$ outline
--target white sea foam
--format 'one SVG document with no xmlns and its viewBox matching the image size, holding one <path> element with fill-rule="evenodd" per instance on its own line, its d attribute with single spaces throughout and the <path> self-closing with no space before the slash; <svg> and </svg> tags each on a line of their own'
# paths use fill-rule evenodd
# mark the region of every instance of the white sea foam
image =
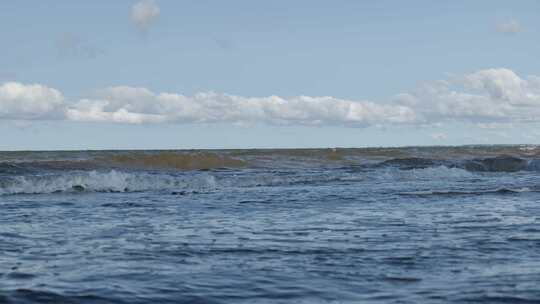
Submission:
<svg viewBox="0 0 540 304">
<path fill-rule="evenodd" d="M 524 151 L 534 151 L 539 149 L 540 147 L 540 146 L 536 145 L 526 145 L 518 147 L 519 150 Z"/>
<path fill-rule="evenodd" d="M 140 191 L 163 190 L 199 190 L 212 189 L 216 187 L 214 176 L 207 174 L 187 175 L 177 176 L 161 174 L 141 173 L 131 173 L 112 170 L 107 172 L 94 171 L 82 172 L 69 172 L 58 175 L 58 174 L 31 176 L 17 176 L 6 180 L 0 181 L 0 195 L 13 194 L 33 194 L 63 192 L 87 191 L 94 192 L 123 192 Z"/>
<path fill-rule="evenodd" d="M 380 178 L 386 180 L 420 180 L 463 179 L 472 177 L 474 174 L 462 169 L 441 166 L 431 168 L 408 170 L 391 169 L 369 173 L 365 172 L 350 173 L 346 172 L 307 172 L 291 174 L 277 175 L 266 173 L 251 175 L 235 175 L 223 176 L 217 179 L 211 173 L 203 172 L 180 174 L 154 173 L 150 172 L 134 171 L 129 172 L 113 170 L 107 171 L 73 171 L 51 174 L 10 176 L 0 180 L 0 195 L 19 194 L 42 194 L 60 192 L 126 192 L 149 191 L 191 191 L 212 190 L 220 188 L 269 186 L 283 186 L 307 183 L 360 182 L 373 178 Z"/>
</svg>

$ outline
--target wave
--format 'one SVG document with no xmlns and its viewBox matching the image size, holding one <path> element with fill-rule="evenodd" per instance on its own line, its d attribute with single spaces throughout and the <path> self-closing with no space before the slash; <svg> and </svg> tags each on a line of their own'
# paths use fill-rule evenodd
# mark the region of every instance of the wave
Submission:
<svg viewBox="0 0 540 304">
<path fill-rule="evenodd" d="M 224 168 L 236 168 L 243 167 L 247 165 L 245 161 L 220 154 L 205 152 L 182 153 L 178 152 L 161 152 L 149 151 L 147 152 L 112 152 L 106 153 L 95 158 L 86 159 L 46 160 L 37 160 L 10 162 L 0 162 L 0 175 L 5 175 L 22 174 L 32 172 L 67 170 L 90 170 L 123 169 L 146 169 L 169 170 L 204 170 Z"/>
<path fill-rule="evenodd" d="M 472 185 L 482 180 L 482 176 L 460 168 L 449 168 L 445 166 L 439 166 L 420 169 L 402 170 L 391 168 L 352 172 L 344 169 L 328 170 L 271 170 L 245 169 L 232 171 L 228 170 L 222 170 L 207 172 L 196 171 L 188 172 L 125 170 L 58 171 L 36 174 L 31 174 L 0 176 L 0 195 L 93 192 L 163 192 L 173 194 L 185 194 L 235 188 L 307 186 L 357 184 L 362 187 L 367 183 L 374 182 L 379 185 L 387 185 L 389 190 L 404 195 L 465 195 L 508 192 L 509 193 L 533 191 L 529 188 L 503 188 L 492 190 L 437 190 L 405 192 L 398 191 L 407 191 L 402 187 L 409 187 L 410 183 L 419 182 L 425 187 L 438 188 L 456 182 L 465 187 Z"/>
<path fill-rule="evenodd" d="M 0 179 L 0 195 L 23 194 L 46 194 L 64 192 L 127 192 L 148 191 L 165 190 L 176 191 L 180 190 L 197 191 L 214 189 L 216 185 L 215 179 L 212 175 L 206 174 L 179 176 L 159 174 L 159 175 L 141 172 L 137 173 L 122 172 L 114 170 L 106 172 L 95 171 L 81 172 L 66 172 L 58 175 L 54 174 L 34 176 L 17 176 L 8 178 Z"/>
<path fill-rule="evenodd" d="M 445 179 L 443 180 L 452 179 L 466 179 L 477 178 L 473 173 L 461 168 L 453 167 L 449 167 L 442 165 L 439 166 L 407 170 L 389 170 L 385 171 L 380 177 L 387 180 L 401 179 L 412 180 L 438 180 Z"/>
<path fill-rule="evenodd" d="M 249 169 L 242 171 L 187 172 L 183 173 L 133 170 L 127 172 L 115 169 L 107 171 L 94 170 L 90 171 L 61 171 L 44 174 L 32 175 L 0 176 L 0 195 L 29 194 L 69 193 L 84 192 L 125 192 L 162 191 L 174 194 L 184 194 L 231 188 L 273 187 L 301 185 L 318 185 L 332 183 L 343 183 L 360 182 L 366 179 L 366 174 L 350 174 L 346 172 L 298 171 L 261 171 Z"/>
<path fill-rule="evenodd" d="M 530 171 L 540 171 L 540 159 L 525 159 L 517 157 L 501 155 L 501 156 L 480 159 L 460 160 L 441 160 L 425 158 L 419 158 L 415 157 L 411 158 L 397 158 L 384 161 L 377 164 L 376 167 L 395 167 L 404 170 L 424 169 L 426 168 L 444 166 L 450 168 L 458 168 L 473 172 L 507 172 Z"/>
<path fill-rule="evenodd" d="M 500 194 L 512 194 L 530 192 L 537 192 L 538 190 L 527 187 L 520 188 L 500 188 L 496 189 L 474 190 L 428 190 L 420 191 L 402 192 L 398 195 L 417 196 L 450 196 L 473 195 Z"/>
<path fill-rule="evenodd" d="M 0 174 L 5 175 L 17 174 L 22 173 L 27 171 L 27 170 L 19 165 L 14 163 L 0 163 Z"/>
<path fill-rule="evenodd" d="M 70 151 L 28 152 L 0 152 L 0 176 L 4 175 L 25 174 L 29 172 L 64 170 L 99 170 L 120 169 L 173 170 L 177 171 L 196 170 L 211 170 L 223 168 L 261 168 L 272 169 L 276 168 L 287 169 L 337 168 L 346 167 L 361 170 L 393 167 L 405 170 L 423 169 L 443 166 L 464 169 L 471 172 L 499 172 L 540 171 L 540 146 L 500 146 L 476 147 L 435 147 L 373 148 L 354 149 L 350 148 L 304 149 L 203 150 L 133 151 Z"/>
<path fill-rule="evenodd" d="M 521 158 L 510 156 L 499 156 L 497 157 L 489 158 L 472 160 L 468 161 L 464 164 L 465 169 L 472 171 L 501 172 L 515 172 L 524 170 L 528 170 L 529 161 Z"/>
<path fill-rule="evenodd" d="M 438 161 L 431 159 L 422 158 L 416 157 L 409 158 L 396 158 L 384 161 L 378 165 L 381 166 L 387 166 L 398 167 L 405 170 L 416 169 L 421 169 L 431 167 L 438 165 L 441 165 L 442 161 Z"/>
</svg>

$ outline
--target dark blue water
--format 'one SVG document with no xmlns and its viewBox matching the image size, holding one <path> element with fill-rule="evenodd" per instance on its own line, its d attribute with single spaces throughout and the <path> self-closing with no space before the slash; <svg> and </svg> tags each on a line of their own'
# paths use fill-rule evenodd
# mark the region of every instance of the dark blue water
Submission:
<svg viewBox="0 0 540 304">
<path fill-rule="evenodd" d="M 540 303 L 540 172 L 525 168 L 506 170 L 474 170 L 459 166 L 434 164 L 416 160 L 408 161 L 406 166 L 348 157 L 320 162 L 287 156 L 273 157 L 268 154 L 242 157 L 250 164 L 241 167 L 198 170 L 175 170 L 96 166 L 92 168 L 69 168 L 63 163 L 47 163 L 23 156 L 18 163 L 12 154 L 5 155 L 0 183 L 0 302 L 13 303 Z"/>
</svg>

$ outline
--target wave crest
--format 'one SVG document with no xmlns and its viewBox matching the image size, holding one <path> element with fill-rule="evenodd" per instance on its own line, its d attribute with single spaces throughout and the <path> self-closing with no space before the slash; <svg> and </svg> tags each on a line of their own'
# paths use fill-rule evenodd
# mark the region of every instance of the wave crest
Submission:
<svg viewBox="0 0 540 304">
<path fill-rule="evenodd" d="M 401 192 L 400 195 L 421 196 L 450 196 L 473 195 L 498 194 L 515 194 L 519 193 L 534 192 L 538 190 L 527 187 L 520 188 L 499 188 L 495 189 L 473 190 L 427 190 L 423 191 Z"/>
<path fill-rule="evenodd" d="M 507 172 L 530 171 L 540 171 L 540 159 L 533 159 L 529 160 L 512 156 L 501 155 L 501 156 L 492 157 L 480 159 L 458 160 L 441 160 L 415 157 L 409 158 L 398 158 L 387 160 L 376 165 L 379 167 L 393 167 L 405 170 L 414 170 L 439 167 L 444 166 L 450 168 L 458 168 L 473 172 Z"/>
<path fill-rule="evenodd" d="M 499 156 L 497 157 L 489 158 L 467 161 L 464 166 L 466 170 L 473 171 L 502 172 L 514 172 L 518 171 L 527 170 L 529 162 L 527 160 L 516 157 L 510 156 Z"/>
<path fill-rule="evenodd" d="M 206 190 L 213 189 L 217 186 L 214 177 L 208 174 L 202 174 L 186 176 L 158 175 L 147 173 L 131 173 L 112 170 L 107 172 L 92 171 L 84 172 L 73 172 L 56 175 L 26 176 L 18 176 L 6 179 L 0 180 L 0 195 L 21 194 L 43 194 L 63 192 L 78 192 L 82 191 L 95 192 L 126 192 L 141 191 L 164 190 Z"/>
</svg>

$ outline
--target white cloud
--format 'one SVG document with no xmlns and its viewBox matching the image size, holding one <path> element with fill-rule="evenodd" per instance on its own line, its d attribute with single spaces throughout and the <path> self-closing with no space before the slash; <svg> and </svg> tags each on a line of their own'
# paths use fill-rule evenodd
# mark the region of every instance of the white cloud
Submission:
<svg viewBox="0 0 540 304">
<path fill-rule="evenodd" d="M 300 96 L 286 99 L 278 96 L 260 97 L 247 97 L 209 92 L 188 96 L 172 93 L 154 93 L 147 89 L 124 86 L 105 88 L 98 92 L 99 98 L 94 100 L 83 100 L 68 108 L 67 113 L 69 119 L 83 121 L 109 121 L 135 123 L 156 122 L 201 123 L 225 122 L 236 123 L 260 123 L 310 125 L 340 125 L 361 126 L 377 124 L 407 123 L 415 121 L 415 114 L 409 107 L 398 105 L 384 105 L 366 101 L 352 101 L 328 97 L 316 97 Z"/>
<path fill-rule="evenodd" d="M 133 22 L 139 29 L 144 30 L 148 29 L 148 28 L 160 14 L 160 9 L 155 0 L 140 0 L 132 6 L 131 13 L 131 18 Z"/>
<path fill-rule="evenodd" d="M 120 108 L 112 111 L 105 109 L 109 106 L 109 102 L 104 100 L 93 100 L 83 99 L 74 105 L 66 109 L 65 113 L 68 120 L 77 121 L 109 122 L 138 124 L 145 123 L 156 123 L 165 121 L 166 117 L 158 115 L 130 112 L 124 108 Z"/>
<path fill-rule="evenodd" d="M 540 122 L 540 76 L 521 77 L 511 70 L 500 68 L 482 70 L 472 73 L 427 83 L 414 90 L 396 95 L 392 103 L 375 102 L 364 100 L 349 100 L 328 96 L 313 97 L 309 96 L 283 97 L 278 96 L 250 97 L 210 92 L 200 93 L 190 96 L 167 92 L 155 93 L 148 89 L 126 86 L 109 87 L 97 91 L 94 97 L 64 103 L 60 91 L 41 85 L 28 85 L 12 82 L 0 86 L 0 119 L 47 119 L 58 117 L 73 121 L 132 123 L 213 123 L 256 124 L 260 123 L 286 125 L 341 125 L 350 127 L 381 126 L 401 124 L 416 124 L 433 126 L 448 122 L 458 122 L 471 123 L 483 129 L 493 129 L 520 123 Z"/>
<path fill-rule="evenodd" d="M 27 85 L 16 82 L 8 82 L 0 85 L 0 119 L 39 119 L 52 118 L 56 116 L 61 115 L 63 103 L 63 95 L 58 90 L 39 84 L 33 84 Z"/>
<path fill-rule="evenodd" d="M 500 68 L 483 70 L 444 81 L 438 81 L 426 84 L 411 92 L 399 94 L 395 97 L 396 103 L 408 106 L 414 109 L 419 119 L 425 123 L 432 123 L 446 120 L 463 121 L 479 123 L 498 122 L 517 122 L 540 121 L 540 82 L 536 76 L 532 76 L 525 79 L 521 78 L 509 69 Z"/>
<path fill-rule="evenodd" d="M 513 19 L 497 24 L 496 29 L 499 33 L 510 34 L 516 34 L 522 31 L 522 27 L 520 23 L 516 20 Z"/>
</svg>

